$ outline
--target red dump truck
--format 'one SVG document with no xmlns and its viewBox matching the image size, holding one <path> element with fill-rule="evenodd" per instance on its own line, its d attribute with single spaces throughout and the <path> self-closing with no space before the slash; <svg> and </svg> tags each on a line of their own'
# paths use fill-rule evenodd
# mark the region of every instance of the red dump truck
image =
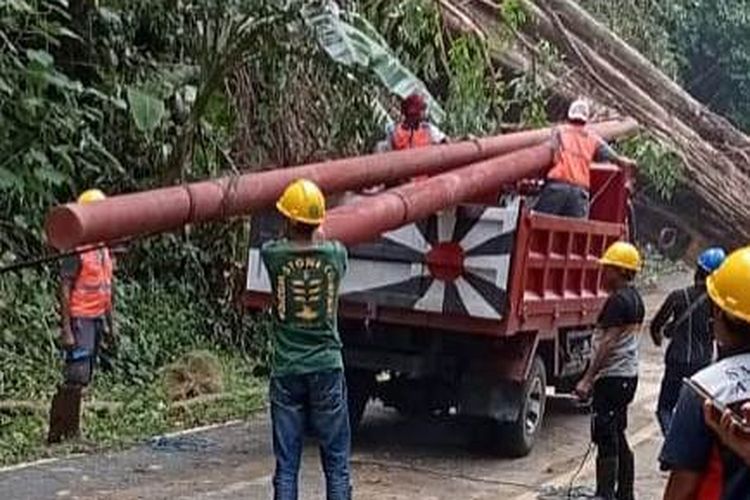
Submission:
<svg viewBox="0 0 750 500">
<path fill-rule="evenodd" d="M 484 442 L 495 442 L 510 456 L 523 456 L 531 450 L 542 424 L 548 385 L 560 392 L 569 392 L 590 361 L 592 330 L 607 293 L 601 288 L 601 269 L 597 261 L 609 244 L 627 235 L 629 198 L 627 174 L 612 165 L 593 166 L 590 220 L 576 220 L 532 213 L 533 196 L 514 188 L 492 197 L 497 203 L 460 205 L 382 235 L 379 240 L 350 247 L 350 269 L 342 284 L 339 328 L 344 343 L 351 419 L 358 426 L 368 401 L 374 398 L 406 415 L 455 415 L 484 422 L 471 427 L 491 434 L 483 436 Z M 249 257 L 246 300 L 251 309 L 260 309 L 268 305 L 270 284 L 259 255 L 260 244 L 278 235 L 279 218 L 271 213 L 253 219 Z"/>
</svg>

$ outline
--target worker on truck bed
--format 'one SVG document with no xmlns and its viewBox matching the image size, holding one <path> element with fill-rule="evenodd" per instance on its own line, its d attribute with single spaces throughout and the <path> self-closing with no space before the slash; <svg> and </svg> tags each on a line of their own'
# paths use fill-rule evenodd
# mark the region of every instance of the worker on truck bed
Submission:
<svg viewBox="0 0 750 500">
<path fill-rule="evenodd" d="M 747 431 L 739 433 L 724 432 L 721 425 L 716 425 L 723 412 L 719 407 L 738 412 L 750 401 L 750 285 L 750 246 L 731 253 L 719 268 L 709 276 L 706 282 L 707 293 L 712 306 L 713 332 L 718 347 L 719 361 L 708 366 L 691 377 L 689 384 L 683 385 L 660 456 L 661 469 L 671 471 L 664 496 L 666 500 L 750 499 L 750 467 L 747 462 L 750 457 L 750 438 Z M 713 405 L 706 409 L 706 403 Z"/>
<path fill-rule="evenodd" d="M 626 437 L 628 407 L 633 400 L 636 390 L 638 378 L 638 335 L 645 316 L 644 304 L 639 293 L 631 283 L 642 264 L 638 250 L 631 243 L 617 242 L 608 248 L 600 261 L 604 268 L 604 285 L 610 294 L 598 318 L 594 339 L 594 351 L 590 365 L 575 390 L 581 399 L 588 399 L 593 391 L 592 441 L 597 445 L 596 476 L 596 497 L 603 499 L 633 500 L 634 458 Z"/>
<path fill-rule="evenodd" d="M 112 346 L 114 335 L 112 313 L 112 294 L 113 264 L 109 250 L 105 247 L 87 249 L 63 259 L 61 267 L 62 278 L 60 299 L 61 319 L 60 343 L 64 353 L 64 381 L 58 388 L 51 405 L 48 438 L 48 443 L 53 444 L 68 439 L 74 439 L 80 437 L 80 416 L 83 391 L 91 382 L 96 360 L 103 346 Z M 82 193 L 77 201 L 81 204 L 95 203 L 106 198 L 100 190 L 94 189 Z"/>
<path fill-rule="evenodd" d="M 553 130 L 552 143 L 554 154 L 553 165 L 547 173 L 545 185 L 534 207 L 534 211 L 555 215 L 579 218 L 587 218 L 589 212 L 590 162 L 611 162 L 623 168 L 633 168 L 636 164 L 633 160 L 617 154 L 604 140 L 586 127 L 590 116 L 589 104 L 584 100 L 577 100 L 571 104 L 568 113 L 568 123 Z"/>
<path fill-rule="evenodd" d="M 664 436 L 668 433 L 671 417 L 678 398 L 683 378 L 690 377 L 711 363 L 713 356 L 713 337 L 711 323 L 711 305 L 706 293 L 706 278 L 721 265 L 726 255 L 724 249 L 716 247 L 707 249 L 698 257 L 693 286 L 676 290 L 669 295 L 653 318 L 650 327 L 650 333 L 655 345 L 660 346 L 664 337 L 670 339 L 665 358 L 665 369 L 657 406 L 657 417 Z"/>
<path fill-rule="evenodd" d="M 270 395 L 274 453 L 276 457 L 276 468 L 273 482 L 276 500 L 294 500 L 298 498 L 298 476 L 305 431 L 310 428 L 320 444 L 322 466 L 326 476 L 327 500 L 351 500 L 349 455 L 350 451 L 350 430 L 342 355 L 342 345 L 337 328 L 337 313 L 339 285 L 347 269 L 347 253 L 344 245 L 334 241 L 313 241 L 313 234 L 325 217 L 325 199 L 319 188 L 309 180 L 298 180 L 287 187 L 276 206 L 286 219 L 286 239 L 268 242 L 262 247 L 261 255 L 272 284 L 273 352 L 273 369 L 270 384 Z"/>
<path fill-rule="evenodd" d="M 421 147 L 448 142 L 448 138 L 438 127 L 426 120 L 425 115 L 427 107 L 424 99 L 419 93 L 413 93 L 403 100 L 401 106 L 403 121 L 386 129 L 387 137 L 380 148 L 385 151 L 392 150 L 401 150 Z"/>
</svg>

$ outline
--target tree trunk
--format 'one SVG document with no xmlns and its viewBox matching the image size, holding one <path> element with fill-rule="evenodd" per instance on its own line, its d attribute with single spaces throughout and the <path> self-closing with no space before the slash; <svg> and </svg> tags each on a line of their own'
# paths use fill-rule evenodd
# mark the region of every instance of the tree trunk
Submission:
<svg viewBox="0 0 750 500">
<path fill-rule="evenodd" d="M 588 95 L 599 102 L 637 119 L 659 139 L 673 148 L 683 158 L 687 187 L 696 194 L 705 210 L 699 219 L 712 227 L 701 231 L 710 242 L 719 239 L 729 246 L 750 239 L 750 201 L 745 193 L 745 186 L 750 186 L 750 163 L 745 158 L 742 150 L 750 144 L 747 137 L 722 118 L 709 112 L 630 47 L 568 0 L 521 0 L 531 19 L 515 34 L 521 45 L 528 45 L 528 40 L 543 40 L 552 44 L 564 57 L 564 62 L 555 64 L 552 70 L 558 79 L 552 88 L 579 89 L 578 95 Z M 490 32 L 498 30 L 496 18 L 501 20 L 499 6 L 486 0 L 454 2 L 476 25 Z M 739 169 L 735 163 L 743 164 Z"/>
<path fill-rule="evenodd" d="M 597 50 L 598 54 L 620 70 L 628 74 L 628 77 L 643 89 L 649 89 L 655 99 L 669 111 L 677 116 L 705 140 L 711 143 L 738 163 L 739 168 L 750 173 L 750 159 L 747 154 L 750 150 L 750 139 L 723 117 L 714 113 L 684 90 L 641 54 L 626 43 L 614 33 L 597 21 L 576 3 L 570 0 L 545 0 L 551 9 L 558 13 L 568 29 L 585 43 Z"/>
</svg>

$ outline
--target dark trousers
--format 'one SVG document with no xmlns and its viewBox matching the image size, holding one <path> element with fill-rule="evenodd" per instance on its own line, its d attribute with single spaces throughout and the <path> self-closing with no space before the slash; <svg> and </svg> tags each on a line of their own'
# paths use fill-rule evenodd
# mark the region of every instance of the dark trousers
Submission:
<svg viewBox="0 0 750 500">
<path fill-rule="evenodd" d="M 64 352 L 65 365 L 63 371 L 64 382 L 57 390 L 50 408 L 48 443 L 58 443 L 64 440 L 80 437 L 80 421 L 82 392 L 90 383 L 92 379 L 96 360 L 106 328 L 105 318 L 84 318 L 76 317 L 71 319 L 71 328 L 75 343 L 72 348 Z"/>
<path fill-rule="evenodd" d="M 102 340 L 105 333 L 106 325 L 104 317 L 90 318 L 73 317 L 71 321 L 71 328 L 75 341 L 75 346 L 65 353 L 64 380 L 68 384 L 79 386 L 88 386 L 92 378 L 97 357 L 99 353 Z"/>
<path fill-rule="evenodd" d="M 273 481 L 275 500 L 296 500 L 298 496 L 298 477 L 305 432 L 308 428 L 319 442 L 321 461 L 326 480 L 327 500 L 351 500 L 350 466 L 350 430 L 347 405 L 346 385 L 343 370 L 331 370 L 302 375 L 272 377 L 270 384 L 271 413 L 273 430 L 273 445 L 276 458 L 276 469 Z"/>
<path fill-rule="evenodd" d="M 533 211 L 554 215 L 577 218 L 587 218 L 589 213 L 589 194 L 587 190 L 581 187 L 575 185 L 557 181 L 548 180 L 544 186 L 540 195 L 533 208 Z"/>
<path fill-rule="evenodd" d="M 683 378 L 689 378 L 706 366 L 704 365 L 693 365 L 677 363 L 669 363 L 665 365 L 665 372 L 661 384 L 656 415 L 664 437 L 668 434 L 669 429 L 675 406 L 676 406 L 682 386 Z"/>
<path fill-rule="evenodd" d="M 617 491 L 617 498 L 627 499 L 632 498 L 634 477 L 634 458 L 626 436 L 628 417 L 627 413 L 629 404 L 633 401 L 637 386 L 637 377 L 602 377 L 595 382 L 593 393 L 592 440 L 597 446 L 597 461 L 614 463 L 614 484 L 610 485 L 610 489 L 616 485 Z M 597 484 L 597 494 L 605 498 L 611 498 L 612 492 L 601 491 L 608 488 L 604 485 Z"/>
</svg>

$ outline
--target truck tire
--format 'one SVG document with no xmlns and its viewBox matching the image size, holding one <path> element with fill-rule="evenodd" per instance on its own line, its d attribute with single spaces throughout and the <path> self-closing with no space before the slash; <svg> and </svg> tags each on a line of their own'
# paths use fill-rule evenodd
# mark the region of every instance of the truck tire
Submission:
<svg viewBox="0 0 750 500">
<path fill-rule="evenodd" d="M 358 430 L 362 421 L 367 404 L 374 391 L 376 381 L 374 372 L 358 369 L 347 369 L 346 374 L 348 410 L 351 433 L 355 434 Z"/>
<path fill-rule="evenodd" d="M 536 356 L 532 364 L 528 379 L 520 389 L 522 392 L 521 397 L 522 404 L 516 421 L 501 425 L 500 444 L 504 455 L 515 458 L 523 457 L 529 454 L 541 429 L 545 409 L 546 397 L 546 375 L 544 363 L 540 357 Z"/>
</svg>

